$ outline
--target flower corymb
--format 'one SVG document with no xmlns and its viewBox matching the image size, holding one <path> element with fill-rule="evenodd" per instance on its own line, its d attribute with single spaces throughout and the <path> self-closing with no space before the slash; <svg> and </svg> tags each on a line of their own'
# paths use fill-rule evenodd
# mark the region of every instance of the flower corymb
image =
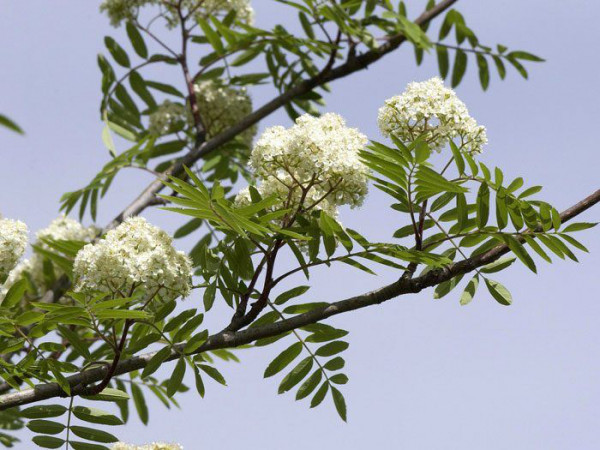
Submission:
<svg viewBox="0 0 600 450">
<path fill-rule="evenodd" d="M 480 153 L 487 142 L 486 128 L 478 124 L 470 115 L 464 103 L 460 100 L 452 89 L 445 87 L 441 78 L 435 77 L 427 81 L 409 83 L 406 89 L 402 94 L 386 100 L 384 106 L 380 108 L 378 116 L 378 125 L 383 135 L 388 136 L 392 135 L 405 142 L 413 142 L 422 135 L 432 149 L 439 151 L 448 144 L 449 140 L 458 139 L 456 143 L 462 151 L 470 153 Z"/>
<path fill-rule="evenodd" d="M 119 442 L 114 444 L 111 448 L 113 450 L 183 450 L 183 446 L 179 444 L 157 442 L 149 444 L 141 445 L 126 444 Z"/>
<path fill-rule="evenodd" d="M 0 283 L 15 266 L 25 251 L 27 244 L 27 239 L 28 229 L 24 222 L 8 219 L 0 219 Z"/>
<path fill-rule="evenodd" d="M 194 88 L 199 112 L 209 138 L 213 137 L 224 131 L 228 128 L 236 124 L 253 111 L 251 98 L 244 88 L 235 88 L 213 80 L 206 80 L 195 84 Z M 253 139 L 256 133 L 256 126 L 252 126 L 240 134 L 241 141 L 249 148 L 252 144 Z"/>
<path fill-rule="evenodd" d="M 164 11 L 163 15 L 166 20 L 169 27 L 175 27 L 179 21 L 179 17 L 176 13 L 176 6 L 172 3 L 159 0 L 104 0 L 100 7 L 100 11 L 106 12 L 113 26 L 120 26 L 122 22 L 129 20 L 133 20 L 137 18 L 142 7 L 159 5 L 163 7 Z M 251 6 L 249 0 L 184 0 L 181 2 L 181 8 L 193 11 L 195 17 L 206 18 L 212 15 L 219 16 L 224 16 L 234 10 L 236 14 L 236 18 L 240 21 L 252 25 L 254 18 L 254 10 Z"/>
<path fill-rule="evenodd" d="M 126 443 L 119 442 L 114 444 L 111 448 L 113 450 L 183 450 L 183 446 L 179 444 L 171 443 L 167 443 L 157 442 L 149 444 L 141 445 L 126 444 Z"/>
<path fill-rule="evenodd" d="M 157 295 L 164 300 L 174 299 L 180 296 L 184 297 L 189 294 L 191 286 L 191 262 L 185 253 L 175 250 L 172 244 L 172 238 L 164 231 L 148 223 L 144 218 L 135 217 L 128 219 L 116 228 L 108 232 L 105 237 L 96 243 L 84 246 L 77 255 L 74 262 L 74 274 L 77 289 L 84 292 L 102 291 L 121 296 L 129 295 L 138 288 L 143 289 L 143 297 L 149 299 Z"/>
<path fill-rule="evenodd" d="M 367 193 L 367 183 L 368 169 L 359 159 L 359 152 L 366 146 L 367 138 L 356 129 L 347 127 L 343 118 L 336 114 L 329 113 L 317 118 L 306 114 L 298 118 L 293 126 L 289 128 L 278 126 L 268 128 L 259 139 L 253 149 L 250 163 L 261 183 L 257 189 L 263 196 L 276 195 L 280 198 L 285 208 L 322 209 L 335 216 L 337 206 L 345 205 L 356 206 L 361 205 Z M 238 203 L 244 203 L 244 199 L 248 199 L 248 193 L 242 191 L 238 197 Z"/>
</svg>

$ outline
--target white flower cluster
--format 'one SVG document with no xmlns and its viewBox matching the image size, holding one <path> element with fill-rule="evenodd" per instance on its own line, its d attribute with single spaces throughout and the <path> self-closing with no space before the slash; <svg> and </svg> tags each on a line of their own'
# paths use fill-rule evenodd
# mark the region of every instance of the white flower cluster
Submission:
<svg viewBox="0 0 600 450">
<path fill-rule="evenodd" d="M 361 205 L 367 193 L 368 168 L 359 160 L 359 152 L 366 146 L 367 138 L 356 129 L 347 127 L 343 118 L 336 114 L 329 113 L 317 118 L 306 114 L 298 118 L 295 125 L 288 129 L 278 126 L 268 128 L 259 139 L 252 152 L 250 164 L 261 182 L 257 189 L 264 196 L 277 195 L 281 200 L 283 208 L 301 209 L 306 210 L 313 208 L 324 210 L 334 217 L 337 213 L 337 207 L 343 205 L 357 206 Z M 243 205 L 249 203 L 249 191 L 245 190 L 238 194 L 237 203 Z"/>
<path fill-rule="evenodd" d="M 123 21 L 132 20 L 137 17 L 141 7 L 155 5 L 161 5 L 164 9 L 164 15 L 170 28 L 176 26 L 179 20 L 179 16 L 175 7 L 176 2 L 165 2 L 161 0 L 104 0 L 100 7 L 100 12 L 106 12 L 113 26 L 119 26 Z M 195 16 L 206 18 L 210 15 L 221 16 L 225 15 L 232 11 L 236 11 L 236 18 L 240 21 L 244 23 L 252 24 L 254 20 L 254 11 L 250 4 L 249 0 L 183 0 L 181 9 L 193 12 Z"/>
<path fill-rule="evenodd" d="M 194 86 L 199 112 L 205 126 L 209 138 L 213 137 L 224 131 L 237 123 L 252 112 L 252 101 L 245 88 L 237 89 L 230 86 L 223 85 L 221 82 L 213 80 L 206 80 L 198 83 Z M 240 134 L 239 136 L 243 144 L 250 148 L 257 130 L 256 126 L 252 126 Z"/>
<path fill-rule="evenodd" d="M 112 450 L 183 450 L 183 446 L 179 444 L 171 443 L 166 443 L 158 442 L 149 444 L 141 445 L 126 444 L 126 443 L 119 442 L 112 445 Z"/>
<path fill-rule="evenodd" d="M 3 280 L 17 264 L 19 260 L 24 253 L 27 245 L 28 227 L 22 222 L 9 219 L 4 219 L 0 218 L 0 285 Z"/>
<path fill-rule="evenodd" d="M 227 14 L 231 11 L 235 11 L 237 19 L 242 22 L 251 25 L 254 23 L 255 12 L 251 5 L 249 0 L 204 0 L 202 6 L 202 10 L 201 14 L 205 16 L 221 14 Z M 197 4 L 199 0 L 188 0 L 192 3 Z"/>
<path fill-rule="evenodd" d="M 89 241 L 95 238 L 98 233 L 98 229 L 92 226 L 88 227 L 84 227 L 82 224 L 75 220 L 71 219 L 64 215 L 61 215 L 50 223 L 46 228 L 39 230 L 36 234 L 38 245 L 44 248 L 49 248 L 46 244 L 42 242 L 42 239 L 79 241 Z"/>
<path fill-rule="evenodd" d="M 36 234 L 36 245 L 47 250 L 51 249 L 42 239 L 81 241 L 91 241 L 97 235 L 98 231 L 95 227 L 86 227 L 74 220 L 62 215 L 52 221 L 46 228 L 39 230 Z M 30 259 L 27 259 L 18 264 L 10 273 L 4 285 L 0 291 L 0 298 L 3 298 L 9 288 L 27 272 L 31 280 L 39 290 L 47 287 L 45 285 L 43 272 L 44 258 L 39 253 L 34 253 Z M 54 275 L 59 278 L 64 272 L 57 265 L 53 264 Z"/>
<path fill-rule="evenodd" d="M 74 262 L 74 273 L 76 289 L 85 292 L 95 291 L 108 292 L 126 296 L 134 289 L 140 286 L 144 289 L 145 300 L 157 295 L 166 300 L 188 295 L 191 288 L 191 262 L 185 253 L 176 251 L 172 244 L 172 238 L 164 231 L 148 223 L 143 217 L 133 217 L 128 219 L 116 228 L 110 231 L 98 243 L 85 245 L 77 255 Z"/>
<path fill-rule="evenodd" d="M 149 117 L 149 124 L 148 131 L 155 136 L 161 136 L 171 133 L 180 129 L 182 125 L 185 125 L 185 106 L 166 100 L 161 104 L 157 108 Z"/>
<path fill-rule="evenodd" d="M 464 151 L 470 153 L 480 153 L 487 142 L 486 128 L 478 124 L 469 114 L 465 104 L 458 98 L 453 90 L 444 86 L 443 82 L 438 76 L 427 81 L 409 83 L 406 89 L 401 95 L 392 97 L 386 101 L 384 106 L 380 108 L 378 116 L 378 124 L 381 131 L 386 137 L 392 135 L 405 142 L 415 141 L 421 134 L 425 137 L 432 149 L 439 151 L 448 144 L 448 140 L 460 138 L 459 147 Z"/>
</svg>

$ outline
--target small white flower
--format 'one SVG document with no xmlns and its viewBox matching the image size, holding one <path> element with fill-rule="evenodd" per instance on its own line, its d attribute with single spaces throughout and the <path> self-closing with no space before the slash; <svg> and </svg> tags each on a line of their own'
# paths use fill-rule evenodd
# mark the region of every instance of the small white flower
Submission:
<svg viewBox="0 0 600 450">
<path fill-rule="evenodd" d="M 447 145 L 449 140 L 460 139 L 457 143 L 463 151 L 470 153 L 480 153 L 487 142 L 487 137 L 485 127 L 481 126 L 470 116 L 464 103 L 458 98 L 453 90 L 444 86 L 443 82 L 438 76 L 427 81 L 409 83 L 405 91 L 400 95 L 386 100 L 384 106 L 380 108 L 378 116 L 378 125 L 383 135 L 388 136 L 392 135 L 405 142 L 412 142 L 423 134 L 432 149 L 439 151 Z"/>
<path fill-rule="evenodd" d="M 0 283 L 17 264 L 24 253 L 27 246 L 27 242 L 28 228 L 24 222 L 8 219 L 0 219 Z"/>
<path fill-rule="evenodd" d="M 133 217 L 128 219 L 113 230 L 109 231 L 104 238 L 95 243 L 84 246 L 77 255 L 74 262 L 74 273 L 76 290 L 87 292 L 98 291 L 114 293 L 125 296 L 139 286 L 143 286 L 146 298 L 158 295 L 164 299 L 172 299 L 189 295 L 191 287 L 191 262 L 185 253 L 175 250 L 172 244 L 172 238 L 164 231 L 148 223 L 143 217 Z"/>
</svg>

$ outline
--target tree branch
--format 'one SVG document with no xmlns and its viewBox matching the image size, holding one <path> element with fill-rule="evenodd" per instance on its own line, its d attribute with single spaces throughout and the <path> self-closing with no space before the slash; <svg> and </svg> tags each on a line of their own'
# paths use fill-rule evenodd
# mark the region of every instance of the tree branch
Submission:
<svg viewBox="0 0 600 450">
<path fill-rule="evenodd" d="M 429 287 L 435 286 L 456 276 L 470 272 L 477 268 L 491 263 L 510 251 L 503 243 L 480 255 L 460 261 L 443 268 L 433 270 L 419 277 L 410 279 L 403 278 L 379 289 L 320 307 L 299 315 L 270 324 L 234 332 L 224 331 L 211 336 L 195 353 L 201 353 L 212 350 L 235 347 L 253 342 L 259 339 L 276 336 L 325 319 L 332 316 L 378 304 L 408 293 L 417 293 Z M 0 411 L 11 407 L 28 404 L 56 397 L 66 396 L 57 383 L 45 383 L 25 390 L 0 396 Z M 109 369 L 103 366 L 87 370 L 67 378 L 71 386 L 73 395 L 81 395 L 89 384 L 104 379 Z M 560 214 L 562 222 L 566 222 L 600 202 L 600 189 Z M 152 352 L 121 361 L 114 371 L 114 376 L 142 369 L 156 353 Z M 185 343 L 174 346 L 172 356 L 166 360 L 173 360 L 179 358 L 185 346 Z"/>
</svg>

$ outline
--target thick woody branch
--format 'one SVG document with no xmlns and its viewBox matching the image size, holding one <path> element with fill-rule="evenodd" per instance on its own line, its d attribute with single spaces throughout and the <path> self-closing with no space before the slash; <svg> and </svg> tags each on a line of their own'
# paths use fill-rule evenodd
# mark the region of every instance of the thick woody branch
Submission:
<svg viewBox="0 0 600 450">
<path fill-rule="evenodd" d="M 212 336 L 194 353 L 201 353 L 212 350 L 235 347 L 253 342 L 259 339 L 275 336 L 325 319 L 332 316 L 378 304 L 405 294 L 417 293 L 429 287 L 435 286 L 456 276 L 470 272 L 477 268 L 491 263 L 510 251 L 506 244 L 498 246 L 478 256 L 460 261 L 444 268 L 433 270 L 422 276 L 410 279 L 404 278 L 371 292 L 332 303 L 326 306 L 316 308 L 306 313 L 270 324 L 233 332 L 223 331 Z M 33 388 L 0 396 L 0 410 L 66 395 L 57 383 L 39 384 Z M 87 385 L 104 379 L 109 369 L 101 366 L 69 377 L 73 395 L 79 395 L 84 393 Z M 600 189 L 589 196 L 561 213 L 561 218 L 564 223 L 600 202 Z M 115 376 L 144 368 L 155 353 L 148 353 L 119 362 L 114 372 Z M 168 360 L 178 359 L 186 344 L 178 344 Z"/>
<path fill-rule="evenodd" d="M 316 76 L 301 82 L 264 105 L 222 133 L 196 147 L 170 167 L 165 174 L 177 176 L 183 173 L 183 167 L 192 165 L 205 156 L 211 153 L 238 135 L 275 111 L 289 103 L 295 98 L 305 94 L 324 84 L 344 77 L 366 68 L 389 53 L 397 49 L 406 39 L 404 35 L 398 34 L 390 38 L 383 44 L 377 48 L 349 58 L 342 64 L 337 67 L 330 67 L 329 63 L 324 67 L 328 70 L 323 70 Z M 129 216 L 139 214 L 154 202 L 156 194 L 165 187 L 160 177 L 155 180 L 126 208 L 108 225 L 107 229 L 113 228 Z M 415 19 L 415 23 L 419 25 L 425 25 L 453 5 L 458 0 L 444 0 Z"/>
</svg>

